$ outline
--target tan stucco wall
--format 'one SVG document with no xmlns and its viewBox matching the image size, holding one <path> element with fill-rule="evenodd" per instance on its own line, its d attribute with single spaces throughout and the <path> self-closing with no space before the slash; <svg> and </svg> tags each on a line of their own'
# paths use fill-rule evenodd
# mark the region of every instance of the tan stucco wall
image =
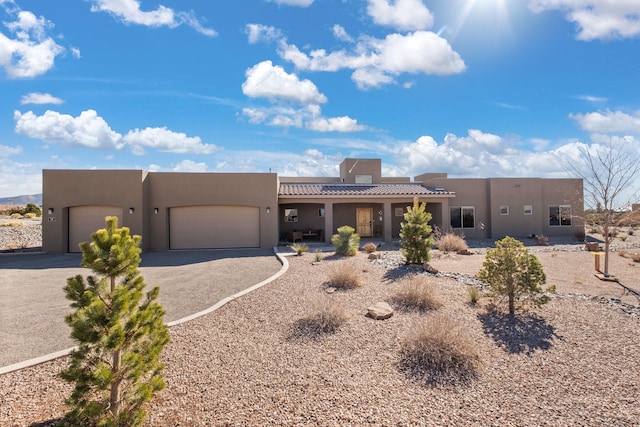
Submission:
<svg viewBox="0 0 640 427">
<path fill-rule="evenodd" d="M 277 175 L 272 173 L 229 174 L 207 173 L 153 173 L 137 170 L 43 170 L 43 207 L 45 216 L 43 222 L 43 250 L 52 253 L 68 252 L 69 207 L 94 205 L 122 207 L 124 213 L 121 226 L 129 227 L 132 233 L 143 235 L 142 249 L 169 250 L 169 233 L 168 216 L 169 208 L 181 206 L 228 205 L 259 207 L 260 215 L 260 247 L 267 248 L 277 245 L 277 214 L 278 210 L 277 187 Z M 55 209 L 53 215 L 46 215 L 49 208 Z M 135 209 L 133 214 L 128 213 L 131 207 Z M 158 214 L 153 212 L 158 207 Z"/>
<path fill-rule="evenodd" d="M 340 181 L 346 183 L 355 183 L 355 179 L 357 175 L 371 175 L 372 179 L 372 183 L 381 183 L 381 159 L 366 159 L 346 158 L 340 165 Z"/>
<path fill-rule="evenodd" d="M 132 234 L 139 234 L 144 235 L 143 200 L 143 188 L 142 183 L 146 172 L 138 170 L 43 170 L 43 222 L 42 226 L 43 244 L 43 251 L 55 253 L 68 252 L 68 219 L 69 207 L 94 205 L 122 207 L 124 213 L 120 226 L 129 227 Z M 127 213 L 130 207 L 134 208 L 134 214 Z M 47 214 L 49 209 L 53 209 L 53 214 Z"/>
</svg>

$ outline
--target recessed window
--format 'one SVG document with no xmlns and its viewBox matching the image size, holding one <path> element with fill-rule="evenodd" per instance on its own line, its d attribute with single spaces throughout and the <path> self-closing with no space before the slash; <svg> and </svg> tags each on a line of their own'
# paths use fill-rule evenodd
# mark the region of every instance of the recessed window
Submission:
<svg viewBox="0 0 640 427">
<path fill-rule="evenodd" d="M 296 209 L 285 209 L 284 212 L 285 218 L 285 222 L 298 222 L 298 210 Z"/>
<path fill-rule="evenodd" d="M 355 183 L 370 184 L 372 183 L 372 175 L 355 175 Z"/>
<path fill-rule="evenodd" d="M 475 207 L 469 206 L 464 206 L 462 207 L 450 207 L 450 224 L 452 228 L 475 228 Z"/>
<path fill-rule="evenodd" d="M 509 206 L 507 205 L 501 205 L 500 208 L 500 215 L 509 215 Z"/>
<path fill-rule="evenodd" d="M 533 213 L 533 206 L 531 205 L 524 205 L 524 215 L 532 215 Z"/>
<path fill-rule="evenodd" d="M 404 212 L 403 208 L 399 207 L 397 207 L 394 209 L 394 213 L 396 217 L 402 217 Z"/>
<path fill-rule="evenodd" d="M 321 217 L 325 217 L 325 209 L 323 208 L 319 208 L 318 211 L 318 216 Z"/>
<path fill-rule="evenodd" d="M 558 205 L 556 206 L 549 206 L 549 226 L 572 226 L 572 210 L 570 205 Z"/>
</svg>

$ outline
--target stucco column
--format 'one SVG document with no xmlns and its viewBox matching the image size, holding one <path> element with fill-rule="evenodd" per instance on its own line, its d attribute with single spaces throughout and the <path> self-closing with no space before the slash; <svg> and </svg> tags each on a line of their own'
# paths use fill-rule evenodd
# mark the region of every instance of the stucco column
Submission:
<svg viewBox="0 0 640 427">
<path fill-rule="evenodd" d="M 384 227 L 384 242 L 388 244 L 392 243 L 393 236 L 392 235 L 392 207 L 391 202 L 384 202 L 383 219 Z"/>
<path fill-rule="evenodd" d="M 325 208 L 325 242 L 330 244 L 334 229 L 333 222 L 333 202 L 325 202 L 324 206 Z"/>
</svg>

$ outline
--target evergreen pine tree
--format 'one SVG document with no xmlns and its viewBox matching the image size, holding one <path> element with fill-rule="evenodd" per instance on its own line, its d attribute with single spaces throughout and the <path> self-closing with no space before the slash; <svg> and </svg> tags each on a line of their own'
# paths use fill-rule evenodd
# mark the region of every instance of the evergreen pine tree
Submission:
<svg viewBox="0 0 640 427">
<path fill-rule="evenodd" d="M 401 243 L 401 252 L 405 258 L 407 264 L 422 264 L 430 260 L 430 250 L 433 245 L 433 238 L 431 235 L 432 228 L 428 223 L 431 219 L 431 214 L 426 211 L 426 203 L 419 203 L 416 197 L 412 206 L 407 207 L 407 211 L 404 215 L 405 222 L 401 223 L 401 229 L 400 233 Z"/>
<path fill-rule="evenodd" d="M 154 393 L 162 390 L 165 386 L 162 376 L 163 367 L 159 362 L 160 351 L 169 340 L 168 330 L 163 320 L 164 310 L 156 300 L 160 291 L 157 286 L 148 292 L 143 301 L 143 291 L 146 286 L 144 279 L 139 273 L 141 236 L 130 236 L 128 227 L 117 228 L 117 217 L 106 217 L 106 227 L 93 234 L 91 243 L 83 242 L 80 246 L 83 254 L 81 266 L 91 269 L 97 276 L 89 275 L 86 280 L 80 275 L 68 279 L 64 290 L 75 311 L 66 316 L 65 320 L 72 329 L 71 335 L 78 343 L 78 348 L 72 352 L 69 366 L 59 374 L 63 379 L 76 385 L 73 391 L 66 401 L 72 408 L 65 416 L 63 424 L 89 426 L 137 426 L 142 424 L 145 416 L 143 405 L 151 399 Z"/>
</svg>

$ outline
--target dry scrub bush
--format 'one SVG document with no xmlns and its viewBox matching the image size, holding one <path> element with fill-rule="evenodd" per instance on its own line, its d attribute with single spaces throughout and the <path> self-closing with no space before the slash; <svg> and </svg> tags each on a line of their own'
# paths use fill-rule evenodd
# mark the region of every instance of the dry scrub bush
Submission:
<svg viewBox="0 0 640 427">
<path fill-rule="evenodd" d="M 317 337 L 324 334 L 328 334 L 336 332 L 348 319 L 347 312 L 345 306 L 339 302 L 328 296 L 322 295 L 318 299 L 314 300 L 309 316 L 300 319 L 294 324 L 293 331 L 293 335 L 300 337 L 304 336 L 311 338 Z"/>
<path fill-rule="evenodd" d="M 479 364 L 479 356 L 474 347 L 473 343 L 460 324 L 449 315 L 439 313 L 423 319 L 414 327 L 401 343 L 401 367 L 414 377 L 425 379 L 430 383 L 446 381 L 453 382 L 465 382 L 475 377 Z"/>
<path fill-rule="evenodd" d="M 335 266 L 330 274 L 327 284 L 329 286 L 341 290 L 347 290 L 357 288 L 363 285 L 357 268 L 351 262 L 340 262 Z"/>
<path fill-rule="evenodd" d="M 15 227 L 24 226 L 25 224 L 21 222 L 15 221 L 6 221 L 8 222 L 1 223 L 0 226 L 9 227 Z"/>
<path fill-rule="evenodd" d="M 17 219 L 21 219 L 23 217 L 22 214 L 18 213 L 14 213 L 10 215 L 10 218 Z"/>
<path fill-rule="evenodd" d="M 422 275 L 417 275 L 403 280 L 401 284 L 401 288 L 397 294 L 392 298 L 394 302 L 406 308 L 420 310 L 420 311 L 435 310 L 439 308 L 443 305 L 442 301 L 434 285 L 428 281 L 426 276 Z"/>
<path fill-rule="evenodd" d="M 377 245 L 371 242 L 369 242 L 363 246 L 363 250 L 367 253 L 370 254 L 376 251 L 377 249 Z"/>
<path fill-rule="evenodd" d="M 453 233 L 446 233 L 439 236 L 434 245 L 442 252 L 456 252 L 468 250 L 468 246 L 464 239 L 464 237 Z"/>
<path fill-rule="evenodd" d="M 467 298 L 468 302 L 472 305 L 476 305 L 479 301 L 482 296 L 482 292 L 476 288 L 472 286 L 467 289 Z"/>
</svg>

